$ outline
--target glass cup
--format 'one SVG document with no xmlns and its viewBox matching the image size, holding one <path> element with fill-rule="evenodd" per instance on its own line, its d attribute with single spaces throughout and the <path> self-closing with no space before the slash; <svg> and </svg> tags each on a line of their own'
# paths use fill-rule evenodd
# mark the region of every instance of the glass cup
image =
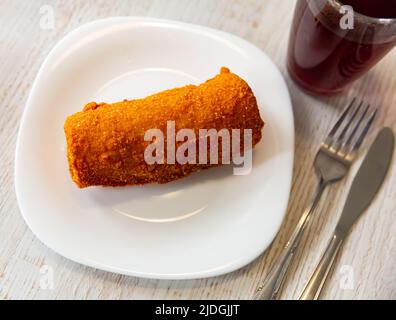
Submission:
<svg viewBox="0 0 396 320">
<path fill-rule="evenodd" d="M 291 76 L 296 83 L 309 93 L 328 95 L 338 93 L 344 90 L 355 80 L 365 73 L 387 54 L 396 45 L 396 0 L 345 0 L 341 1 L 335 0 L 297 0 L 290 36 L 288 52 L 288 69 Z"/>
</svg>

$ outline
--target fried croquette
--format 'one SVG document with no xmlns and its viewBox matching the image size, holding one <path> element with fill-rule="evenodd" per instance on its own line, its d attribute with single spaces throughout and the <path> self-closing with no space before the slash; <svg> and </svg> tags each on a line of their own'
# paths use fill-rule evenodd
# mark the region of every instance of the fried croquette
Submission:
<svg viewBox="0 0 396 320">
<path fill-rule="evenodd" d="M 255 96 L 247 83 L 238 76 L 223 67 L 218 75 L 200 85 L 190 85 L 161 92 L 142 99 L 124 101 L 110 104 L 93 102 L 86 104 L 82 111 L 67 117 L 64 127 L 67 143 L 67 156 L 71 178 L 80 188 L 97 185 L 110 186 L 141 185 L 151 183 L 166 183 L 189 175 L 194 172 L 217 165 L 209 162 L 205 164 L 195 163 L 168 163 L 166 150 L 164 156 L 164 163 L 148 164 L 145 160 L 145 150 L 151 142 L 145 140 L 145 132 L 155 128 L 167 133 L 167 121 L 174 121 L 176 133 L 179 129 L 190 128 L 198 135 L 199 129 L 241 129 L 251 129 L 252 147 L 260 141 L 264 123 L 260 116 Z M 219 164 L 222 164 L 221 150 L 219 150 Z M 164 144 L 167 146 L 167 137 Z"/>
</svg>

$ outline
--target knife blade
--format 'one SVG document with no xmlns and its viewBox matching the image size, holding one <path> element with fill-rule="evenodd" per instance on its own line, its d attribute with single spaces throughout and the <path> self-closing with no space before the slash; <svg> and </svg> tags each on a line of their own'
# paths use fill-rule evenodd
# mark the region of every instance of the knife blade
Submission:
<svg viewBox="0 0 396 320">
<path fill-rule="evenodd" d="M 384 180 L 390 165 L 394 149 L 394 135 L 390 128 L 384 128 L 377 136 L 374 142 L 371 146 L 358 171 L 354 179 L 340 218 L 324 254 L 305 288 L 300 296 L 300 300 L 318 299 L 333 265 L 336 257 L 343 243 L 351 228 L 356 221 L 367 208 L 378 192 Z"/>
<path fill-rule="evenodd" d="M 340 233 L 346 236 L 354 223 L 361 215 L 369 205 L 374 198 L 383 182 L 389 167 L 391 161 L 394 148 L 394 135 L 390 128 L 383 128 L 374 141 L 368 152 L 354 179 L 349 193 L 340 218 L 336 228 Z"/>
</svg>

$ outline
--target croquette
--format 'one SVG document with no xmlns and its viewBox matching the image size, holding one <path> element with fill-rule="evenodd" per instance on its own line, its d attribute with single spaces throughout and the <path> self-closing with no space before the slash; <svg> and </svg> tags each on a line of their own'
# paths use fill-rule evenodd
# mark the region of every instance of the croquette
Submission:
<svg viewBox="0 0 396 320">
<path fill-rule="evenodd" d="M 190 128 L 198 135 L 199 129 L 230 129 L 252 129 L 252 146 L 256 145 L 261 139 L 264 122 L 260 116 L 256 99 L 249 85 L 240 77 L 223 67 L 215 77 L 199 85 L 190 85 L 161 92 L 142 99 L 124 101 L 110 104 L 93 102 L 86 104 L 82 111 L 67 117 L 64 126 L 67 144 L 67 156 L 71 178 L 79 188 L 98 185 L 110 186 L 141 185 L 151 183 L 167 183 L 189 175 L 194 172 L 215 166 L 216 164 L 185 163 L 167 163 L 166 151 L 164 155 L 164 163 L 156 163 L 148 164 L 145 160 L 145 150 L 151 142 L 144 139 L 147 130 L 155 128 L 167 133 L 167 121 L 174 121 L 176 133 L 179 129 Z M 222 164 L 221 150 L 219 149 L 219 164 Z M 165 136 L 165 147 L 168 140 Z M 175 142 L 177 146 L 182 142 Z"/>
</svg>

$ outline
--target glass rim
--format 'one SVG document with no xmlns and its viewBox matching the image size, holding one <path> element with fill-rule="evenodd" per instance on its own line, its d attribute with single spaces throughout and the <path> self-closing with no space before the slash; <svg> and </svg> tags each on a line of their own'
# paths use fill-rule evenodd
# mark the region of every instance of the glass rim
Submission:
<svg viewBox="0 0 396 320">
<path fill-rule="evenodd" d="M 396 18 L 378 18 L 365 15 L 354 10 L 354 14 L 363 22 L 369 24 L 376 24 L 385 25 L 396 24 Z M 344 5 L 341 0 L 328 0 L 329 3 L 334 7 L 338 9 L 339 9 Z"/>
</svg>

